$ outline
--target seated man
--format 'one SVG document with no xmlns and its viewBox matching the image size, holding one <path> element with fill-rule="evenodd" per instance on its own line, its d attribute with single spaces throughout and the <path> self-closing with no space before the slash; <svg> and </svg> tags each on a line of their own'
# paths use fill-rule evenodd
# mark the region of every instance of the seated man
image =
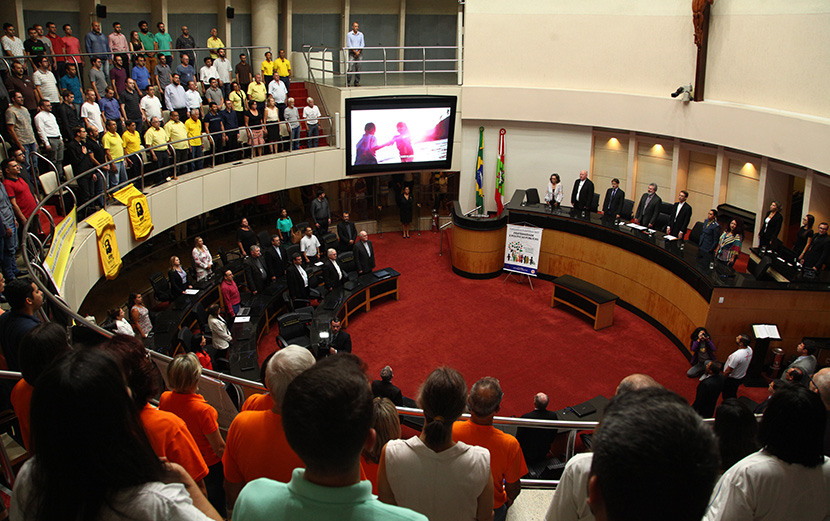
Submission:
<svg viewBox="0 0 830 521">
<path fill-rule="evenodd" d="M 426 517 L 405 508 L 381 503 L 372 494 L 370 481 L 360 481 L 360 455 L 363 448 L 373 445 L 376 433 L 371 427 L 373 412 L 372 396 L 358 358 L 350 356 L 332 356 L 318 363 L 295 378 L 288 387 L 282 402 L 282 417 L 285 436 L 290 446 L 302 460 L 306 468 L 295 468 L 288 484 L 262 478 L 248 484 L 237 498 L 234 520 L 243 521 L 274 519 L 312 519 L 319 520 L 362 519 L 426 521 Z"/>
<path fill-rule="evenodd" d="M 384 397 L 389 399 L 397 406 L 403 406 L 403 398 L 401 389 L 391 383 L 393 376 L 393 371 L 391 367 L 387 365 L 380 372 L 381 380 L 374 380 L 371 385 L 372 392 L 375 397 Z"/>
<path fill-rule="evenodd" d="M 803 370 L 806 375 L 811 375 L 815 372 L 817 365 L 816 353 L 818 349 L 813 345 L 806 345 L 803 341 L 796 347 L 797 357 L 787 368 L 787 370 L 797 367 Z"/>
<path fill-rule="evenodd" d="M 530 465 L 536 463 L 546 460 L 551 448 L 552 443 L 557 434 L 557 429 L 526 427 L 518 427 L 516 437 L 521 447 L 526 463 Z M 556 420 L 558 419 L 556 412 L 546 410 L 549 402 L 548 396 L 544 393 L 540 392 L 535 395 L 534 400 L 534 410 L 520 416 L 527 419 Z"/>
</svg>

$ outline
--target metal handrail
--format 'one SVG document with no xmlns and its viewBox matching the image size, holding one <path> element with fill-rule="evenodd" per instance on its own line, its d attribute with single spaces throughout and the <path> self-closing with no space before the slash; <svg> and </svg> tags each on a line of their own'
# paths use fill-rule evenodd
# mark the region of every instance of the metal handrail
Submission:
<svg viewBox="0 0 830 521">
<path fill-rule="evenodd" d="M 162 53 L 167 54 L 202 51 L 216 52 L 219 48 L 213 48 L 203 47 L 199 48 L 178 49 L 174 48 L 168 49 L 158 49 L 135 51 L 120 51 L 96 52 L 92 53 L 88 52 L 82 53 L 62 54 L 29 55 L 3 56 L 2 60 L 25 60 L 40 57 L 54 58 L 57 57 L 77 57 L 100 56 L 108 54 L 115 55 L 121 55 L 125 54 L 130 55 L 136 54 L 141 55 L 151 53 Z M 238 49 L 250 51 L 246 54 L 251 55 L 250 50 L 257 49 L 266 49 L 271 52 L 271 46 L 227 46 L 220 48 L 226 50 L 234 50 Z"/>
</svg>

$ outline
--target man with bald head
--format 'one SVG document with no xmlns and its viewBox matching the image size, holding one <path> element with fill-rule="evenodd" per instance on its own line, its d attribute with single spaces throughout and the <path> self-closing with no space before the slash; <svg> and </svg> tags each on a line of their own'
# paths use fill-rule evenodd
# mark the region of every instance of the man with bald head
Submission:
<svg viewBox="0 0 830 521">
<path fill-rule="evenodd" d="M 268 390 L 274 404 L 272 410 L 256 411 L 243 411 L 235 417 L 229 429 L 223 460 L 227 498 L 228 519 L 239 494 L 245 484 L 259 478 L 268 478 L 283 482 L 289 482 L 294 468 L 306 467 L 302 461 L 288 445 L 282 425 L 282 404 L 286 389 L 294 378 L 314 364 L 314 358 L 309 350 L 296 345 L 290 345 L 274 354 L 269 361 L 265 373 Z"/>
<path fill-rule="evenodd" d="M 579 172 L 579 178 L 575 181 L 571 198 L 571 203 L 575 211 L 589 212 L 591 204 L 593 200 L 594 190 L 594 184 L 588 177 L 588 173 L 585 169 Z"/>
<path fill-rule="evenodd" d="M 456 422 L 453 426 L 453 440 L 483 447 L 490 451 L 491 472 L 494 483 L 494 521 L 502 521 L 506 519 L 507 511 L 521 491 L 520 478 L 529 472 L 520 446 L 516 438 L 494 427 L 493 418 L 499 410 L 503 394 L 498 379 L 491 377 L 483 377 L 472 386 L 468 400 L 471 416 L 469 420 Z"/>
<path fill-rule="evenodd" d="M 552 521 L 568 519 L 577 519 L 581 521 L 594 521 L 595 518 L 588 503 L 588 485 L 592 463 L 592 452 L 577 454 L 569 460 L 566 465 L 558 486 L 545 517 L 545 521 Z M 635 373 L 624 378 L 617 387 L 615 396 L 646 389 L 663 389 L 663 386 L 647 375 Z"/>
<path fill-rule="evenodd" d="M 547 461 L 552 442 L 558 431 L 554 429 L 527 427 L 519 427 L 517 431 L 516 437 L 521 447 L 526 463 L 532 468 L 534 464 Z M 534 410 L 524 414 L 520 418 L 542 420 L 558 420 L 556 412 L 547 410 L 549 402 L 548 396 L 544 393 L 540 392 L 534 396 Z"/>
</svg>

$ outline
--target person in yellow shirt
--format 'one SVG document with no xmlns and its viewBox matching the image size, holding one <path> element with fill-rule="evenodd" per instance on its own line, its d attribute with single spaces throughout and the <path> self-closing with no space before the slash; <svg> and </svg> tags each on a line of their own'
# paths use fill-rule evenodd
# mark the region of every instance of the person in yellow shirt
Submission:
<svg viewBox="0 0 830 521">
<path fill-rule="evenodd" d="M 262 81 L 267 85 L 272 81 L 274 73 L 274 67 L 275 63 L 272 59 L 272 54 L 270 51 L 265 53 L 265 60 L 262 62 L 261 67 Z"/>
<path fill-rule="evenodd" d="M 213 49 L 225 48 L 224 44 L 220 38 L 218 38 L 218 33 L 216 28 L 212 28 L 210 32 L 210 36 L 207 41 L 207 46 L 210 50 L 210 55 L 213 60 L 216 60 L 218 57 L 218 53 Z"/>
<path fill-rule="evenodd" d="M 111 189 L 119 185 L 128 181 L 125 162 L 125 159 L 117 160 L 124 156 L 124 151 L 122 138 L 117 133 L 117 122 L 111 119 L 107 121 L 107 131 L 102 138 L 101 142 L 106 152 L 106 157 L 107 161 L 119 160 L 109 165 L 109 186 Z"/>
<path fill-rule="evenodd" d="M 259 74 L 255 74 L 255 81 L 249 85 L 247 94 L 249 99 L 255 101 L 257 104 L 258 109 L 260 113 L 264 113 L 265 102 L 267 95 L 267 89 L 266 84 L 262 82 L 262 76 Z"/>
<path fill-rule="evenodd" d="M 202 131 L 203 127 L 201 119 L 200 109 L 194 109 L 190 111 L 190 117 L 186 120 L 185 125 L 187 136 L 193 138 L 189 140 L 191 158 L 196 159 L 195 161 L 189 164 L 189 171 L 199 170 L 203 168 L 203 159 L 201 159 L 203 155 L 202 138 Z"/>
<path fill-rule="evenodd" d="M 185 140 L 188 136 L 186 126 L 181 122 L 177 111 L 170 111 L 170 119 L 164 127 L 171 145 L 174 150 L 177 167 L 174 177 L 188 172 L 188 165 L 184 163 L 188 160 L 189 142 Z"/>
<path fill-rule="evenodd" d="M 163 170 L 170 164 L 170 154 L 166 145 L 169 141 L 168 135 L 165 129 L 161 128 L 161 122 L 159 118 L 154 116 L 150 121 L 150 127 L 146 132 L 144 136 L 145 145 L 149 152 L 152 163 L 150 170 L 159 171 L 157 175 L 159 177 L 166 175 Z M 150 183 L 155 184 L 159 179 L 151 179 Z"/>
<path fill-rule="evenodd" d="M 141 138 L 140 133 L 136 131 L 136 121 L 127 121 L 126 129 L 122 136 L 122 140 L 124 152 L 127 156 L 128 155 L 138 152 L 141 148 Z M 131 159 L 127 169 L 129 179 L 134 179 L 139 175 L 138 166 L 138 161 Z"/>
<path fill-rule="evenodd" d="M 242 90 L 241 85 L 235 81 L 231 85 L 231 91 L 227 98 L 233 103 L 233 110 L 237 113 L 237 117 L 241 119 L 245 110 L 246 102 L 246 93 Z"/>
<path fill-rule="evenodd" d="M 289 92 L 291 71 L 291 64 L 289 60 L 285 58 L 286 54 L 284 49 L 280 49 L 278 58 L 274 63 L 274 67 L 275 73 L 284 84 L 287 92 Z"/>
</svg>

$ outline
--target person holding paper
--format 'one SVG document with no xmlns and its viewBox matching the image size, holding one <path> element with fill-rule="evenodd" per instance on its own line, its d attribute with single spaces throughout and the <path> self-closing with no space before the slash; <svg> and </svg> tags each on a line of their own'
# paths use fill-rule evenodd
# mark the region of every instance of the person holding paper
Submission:
<svg viewBox="0 0 830 521">
<path fill-rule="evenodd" d="M 174 296 L 174 298 L 184 293 L 186 289 L 192 289 L 192 280 L 186 271 L 182 268 L 180 260 L 177 256 L 172 256 L 170 259 L 170 269 L 168 272 L 168 278 L 170 283 L 171 291 Z"/>
</svg>

